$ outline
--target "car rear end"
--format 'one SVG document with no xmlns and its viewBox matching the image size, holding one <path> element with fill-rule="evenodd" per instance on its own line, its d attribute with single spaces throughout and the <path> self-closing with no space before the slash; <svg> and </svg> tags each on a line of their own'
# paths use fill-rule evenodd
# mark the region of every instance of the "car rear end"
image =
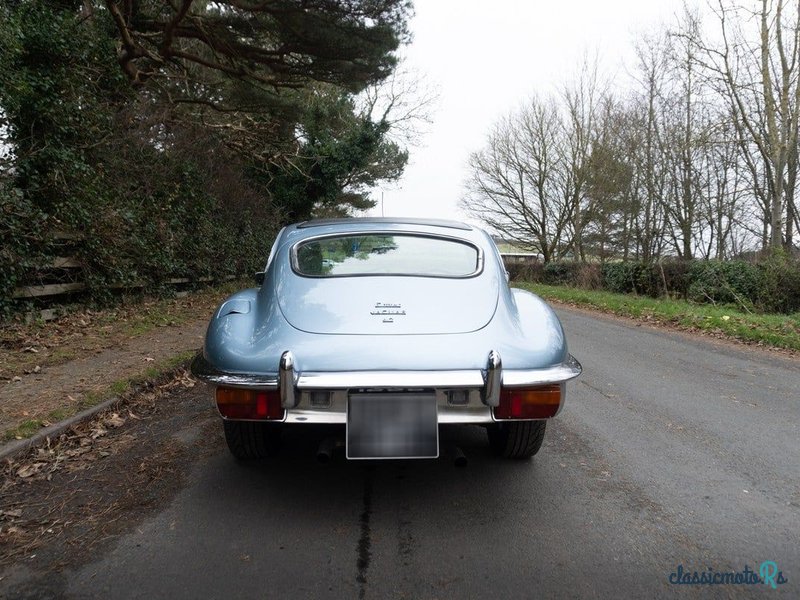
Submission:
<svg viewBox="0 0 800 600">
<path fill-rule="evenodd" d="M 198 377 L 215 385 L 217 406 L 226 422 L 301 424 L 325 423 L 343 425 L 348 459 L 429 458 L 439 456 L 438 431 L 439 424 L 473 424 L 499 430 L 507 423 L 541 421 L 557 415 L 564 403 L 565 382 L 580 373 L 580 366 L 567 354 L 558 320 L 544 310 L 543 339 L 526 342 L 514 299 L 508 289 L 499 256 L 487 235 L 459 223 L 448 226 L 356 221 L 295 226 L 280 238 L 259 296 L 253 300 L 253 321 L 248 343 L 223 340 L 230 323 L 209 328 L 205 357 L 199 357 L 192 369 Z M 221 368 L 206 357 L 222 355 L 222 349 L 239 357 L 238 369 Z M 262 359 L 271 356 L 273 368 L 264 369 Z M 504 353 L 511 368 L 503 368 Z"/>
</svg>

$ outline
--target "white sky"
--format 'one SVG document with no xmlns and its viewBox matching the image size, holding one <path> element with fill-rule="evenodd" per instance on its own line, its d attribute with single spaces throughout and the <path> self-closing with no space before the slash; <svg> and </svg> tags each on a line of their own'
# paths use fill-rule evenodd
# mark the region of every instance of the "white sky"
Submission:
<svg viewBox="0 0 800 600">
<path fill-rule="evenodd" d="M 625 77 L 622 64 L 632 60 L 635 35 L 665 23 L 672 23 L 684 0 L 415 0 L 415 16 L 411 23 L 414 40 L 406 52 L 408 67 L 424 74 L 429 83 L 438 88 L 440 99 L 431 124 L 419 147 L 411 148 L 409 164 L 401 181 L 383 189 L 385 216 L 409 216 L 465 219 L 457 206 L 467 174 L 466 164 L 470 153 L 480 149 L 493 123 L 520 105 L 535 92 L 553 93 L 576 72 L 583 56 L 598 53 L 604 75 Z M 367 214 L 381 215 L 381 189 L 372 194 L 378 205 Z"/>
</svg>

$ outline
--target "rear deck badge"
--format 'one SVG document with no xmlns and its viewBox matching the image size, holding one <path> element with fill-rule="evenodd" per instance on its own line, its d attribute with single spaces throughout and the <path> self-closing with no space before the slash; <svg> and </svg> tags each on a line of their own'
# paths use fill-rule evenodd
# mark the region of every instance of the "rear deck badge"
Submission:
<svg viewBox="0 0 800 600">
<path fill-rule="evenodd" d="M 402 305 L 398 303 L 386 303 L 376 302 L 374 308 L 370 313 L 372 315 L 382 317 L 382 323 L 393 323 L 396 316 L 405 316 L 406 312 L 402 309 Z"/>
</svg>

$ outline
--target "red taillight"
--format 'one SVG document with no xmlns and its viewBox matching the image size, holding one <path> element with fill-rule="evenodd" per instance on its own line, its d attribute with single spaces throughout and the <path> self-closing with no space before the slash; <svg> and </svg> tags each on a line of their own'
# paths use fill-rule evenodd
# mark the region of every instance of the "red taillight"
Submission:
<svg viewBox="0 0 800 600">
<path fill-rule="evenodd" d="M 495 419 L 540 419 L 553 417 L 558 412 L 561 401 L 561 388 L 559 384 L 532 388 L 506 388 L 501 391 L 500 403 L 494 410 Z"/>
<path fill-rule="evenodd" d="M 260 420 L 282 420 L 284 416 L 284 411 L 281 405 L 280 397 L 277 391 L 249 390 L 245 389 L 218 387 L 216 391 L 216 401 L 219 412 L 224 418 L 233 419 Z"/>
</svg>

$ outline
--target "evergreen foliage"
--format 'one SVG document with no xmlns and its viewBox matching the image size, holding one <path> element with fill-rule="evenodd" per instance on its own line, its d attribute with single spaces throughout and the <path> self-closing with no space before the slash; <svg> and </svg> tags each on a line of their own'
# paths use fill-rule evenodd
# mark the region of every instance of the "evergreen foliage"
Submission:
<svg viewBox="0 0 800 600">
<path fill-rule="evenodd" d="M 12 290 L 50 277 L 53 258 L 65 252 L 54 241 L 62 231 L 80 238 L 68 251 L 84 265 L 82 278 L 94 300 L 106 300 L 112 287 L 136 284 L 157 292 L 169 278 L 239 275 L 261 269 L 276 230 L 286 222 L 370 207 L 369 189 L 380 181 L 400 177 L 408 156 L 405 150 L 387 139 L 390 125 L 359 112 L 354 95 L 389 75 L 396 65 L 395 51 L 407 38 L 408 2 L 394 0 L 219 2 L 117 2 L 94 0 L 11 0 L 0 7 L 0 312 L 10 311 Z"/>
</svg>

